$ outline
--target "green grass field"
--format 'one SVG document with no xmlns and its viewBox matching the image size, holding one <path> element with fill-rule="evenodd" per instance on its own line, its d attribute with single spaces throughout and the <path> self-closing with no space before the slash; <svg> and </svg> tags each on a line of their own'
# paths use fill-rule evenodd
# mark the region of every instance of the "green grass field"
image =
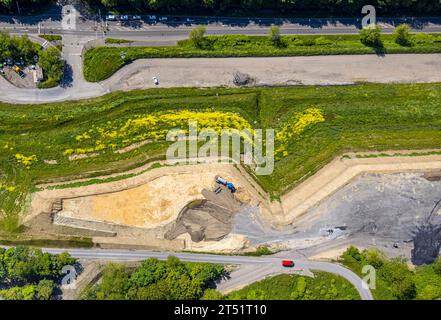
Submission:
<svg viewBox="0 0 441 320">
<path fill-rule="evenodd" d="M 355 54 L 374 54 L 381 50 L 382 54 L 405 53 L 436 53 L 441 52 L 441 35 L 420 34 L 414 36 L 414 45 L 409 47 L 397 45 L 394 41 L 392 35 L 382 35 L 384 47 L 380 50 L 363 45 L 360 41 L 358 35 L 334 35 L 320 36 L 316 35 L 308 36 L 282 36 L 285 45 L 279 48 L 272 46 L 266 36 L 227 35 L 219 36 L 205 36 L 205 46 L 201 49 L 194 48 L 189 40 L 179 41 L 177 46 L 173 47 L 98 47 L 90 49 L 85 53 L 84 66 L 84 73 L 86 80 L 93 82 L 102 81 L 109 77 L 123 66 L 137 59 L 145 58 L 208 57 L 242 57 L 251 56 L 256 57 L 279 56 L 301 56 Z"/>
<path fill-rule="evenodd" d="M 43 35 L 39 35 L 39 37 L 44 39 L 48 41 L 60 41 L 62 40 L 62 36 L 61 35 L 47 34 L 41 34 Z"/>
<path fill-rule="evenodd" d="M 284 274 L 275 276 L 253 283 L 242 289 L 231 293 L 226 296 L 226 299 L 237 300 L 359 300 L 360 297 L 356 289 L 345 279 L 339 276 L 324 272 L 314 272 L 315 278 Z"/>
<path fill-rule="evenodd" d="M 36 183 L 66 181 L 76 178 L 92 178 L 105 174 L 126 171 L 152 161 L 163 159 L 169 143 L 161 139 L 125 153 L 115 153 L 110 146 L 124 147 L 142 139 L 144 135 L 129 131 L 121 138 L 114 136 L 114 132 L 124 124 L 135 119 L 146 119 L 155 115 L 189 111 L 198 112 L 203 117 L 208 112 L 228 113 L 251 124 L 256 128 L 274 128 L 278 133 L 308 108 L 317 108 L 323 113 L 324 121 L 306 127 L 304 131 L 289 138 L 285 144 L 287 154 L 276 161 L 274 173 L 266 176 L 256 176 L 257 182 L 275 198 L 313 174 L 336 156 L 346 151 L 376 151 L 387 150 L 437 148 L 441 147 L 441 84 L 415 84 L 403 85 L 364 84 L 351 86 L 323 87 L 228 89 L 221 88 L 203 89 L 182 88 L 178 89 L 155 89 L 111 94 L 95 99 L 81 101 L 35 105 L 22 105 L 0 104 L 0 204 L 2 214 L 1 227 L 4 231 L 17 229 L 19 214 L 28 202 L 27 195 Z M 65 150 L 74 150 L 87 155 L 91 148 L 97 156 L 70 162 Z M 173 121 L 157 128 L 160 132 L 180 125 Z M 156 134 L 150 125 L 141 128 L 143 133 Z M 210 124 L 219 125 L 215 118 Z M 226 125 L 236 124 L 234 119 Z"/>
</svg>

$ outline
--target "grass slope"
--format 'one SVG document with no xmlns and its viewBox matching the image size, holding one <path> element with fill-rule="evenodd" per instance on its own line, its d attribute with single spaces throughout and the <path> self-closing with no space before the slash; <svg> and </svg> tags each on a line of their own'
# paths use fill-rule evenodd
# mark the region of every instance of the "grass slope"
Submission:
<svg viewBox="0 0 441 320">
<path fill-rule="evenodd" d="M 238 114 L 257 128 L 273 128 L 277 130 L 290 120 L 295 114 L 311 107 L 318 108 L 324 113 L 325 121 L 312 126 L 290 140 L 287 146 L 288 155 L 275 163 L 275 171 L 269 176 L 256 176 L 257 181 L 275 198 L 316 172 L 338 154 L 349 151 L 355 151 L 439 148 L 441 144 L 441 84 L 414 84 L 402 85 L 365 84 L 345 87 L 311 87 L 289 88 L 235 89 L 214 88 L 210 89 L 155 89 L 111 94 L 95 99 L 81 101 L 35 105 L 22 105 L 0 104 L 0 207 L 2 217 L 0 228 L 13 231 L 17 226 L 19 213 L 24 207 L 28 193 L 36 183 L 65 181 L 74 178 L 92 178 L 100 175 L 126 171 L 154 160 L 163 159 L 168 143 L 164 141 L 154 142 L 122 154 L 102 150 L 98 156 L 70 162 L 64 151 L 70 148 L 86 147 L 88 140 L 78 142 L 77 137 L 94 127 L 104 127 L 116 121 L 122 121 L 141 115 L 177 110 L 207 111 L 213 110 Z M 27 170 L 16 158 L 17 154 L 36 157 Z M 49 164 L 46 160 L 56 160 L 58 164 Z"/>
</svg>

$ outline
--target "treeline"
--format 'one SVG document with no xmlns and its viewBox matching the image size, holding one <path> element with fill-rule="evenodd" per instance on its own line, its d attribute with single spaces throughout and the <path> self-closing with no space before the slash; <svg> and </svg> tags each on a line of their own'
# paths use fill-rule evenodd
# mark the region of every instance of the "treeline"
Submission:
<svg viewBox="0 0 441 320">
<path fill-rule="evenodd" d="M 29 14 L 31 10 L 31 12 L 40 10 L 42 5 L 43 6 L 53 2 L 52 0 L 0 0 L 0 13 L 12 13 L 16 14 L 20 11 L 20 14 Z"/>
<path fill-rule="evenodd" d="M 365 5 L 375 5 L 379 16 L 396 16 L 401 14 L 414 15 L 428 15 L 432 16 L 441 13 L 441 1 L 437 0 L 322 0 L 276 0 L 272 1 L 258 0 L 82 0 L 93 5 L 101 5 L 109 9 L 116 9 L 131 12 L 160 12 L 167 13 L 200 14 L 249 15 L 267 14 L 276 16 L 280 14 L 291 16 L 325 16 L 361 15 L 361 8 Z M 51 0 L 0 0 L 0 13 L 18 13 L 19 7 L 21 14 L 26 14 L 30 11 L 38 11 L 42 6 L 54 2 Z"/>
<path fill-rule="evenodd" d="M 204 263 L 185 263 L 173 256 L 169 256 L 166 262 L 151 258 L 143 262 L 141 266 L 135 269 L 130 269 L 121 264 L 111 264 L 107 265 L 104 271 L 102 279 L 99 283 L 85 289 L 81 296 L 82 299 L 99 300 L 189 300 L 200 299 L 203 295 L 205 291 L 213 281 L 220 278 L 224 272 L 224 267 L 220 265 Z"/>
<path fill-rule="evenodd" d="M 361 8 L 365 5 L 372 5 L 376 7 L 378 15 L 387 15 L 392 16 L 403 14 L 434 15 L 432 14 L 441 13 L 441 1 L 437 0 L 324 0 L 276 0 L 272 1 L 258 0 L 85 0 L 92 4 L 101 4 L 107 8 L 120 8 L 125 9 L 130 8 L 140 12 L 151 11 L 157 11 L 175 13 L 190 13 L 194 12 L 212 14 L 233 14 L 250 15 L 262 13 L 275 14 L 280 13 L 294 16 L 303 14 L 313 16 L 319 14 L 323 16 L 338 15 L 361 15 Z"/>
<path fill-rule="evenodd" d="M 441 259 L 440 257 L 433 263 L 429 265 L 417 266 L 414 270 L 410 269 L 405 259 L 399 258 L 389 259 L 382 253 L 375 249 L 364 250 L 362 251 L 354 247 L 349 247 L 341 257 L 341 262 L 358 274 L 363 277 L 366 275 L 362 273 L 363 266 L 370 265 L 376 269 L 376 289 L 371 290 L 375 299 L 388 300 L 409 300 L 413 299 L 430 300 L 437 300 L 441 299 Z"/>
<path fill-rule="evenodd" d="M 32 299 L 47 300 L 53 296 L 54 291 L 62 276 L 62 268 L 66 265 L 74 265 L 77 261 L 67 253 L 63 253 L 56 255 L 44 253 L 39 249 L 20 246 L 8 249 L 0 248 L 0 297 L 4 299 L 13 300 L 34 300 Z"/>
<path fill-rule="evenodd" d="M 19 36 L 11 36 L 8 34 L 0 32 L 0 63 L 10 59 L 13 63 L 22 61 L 25 65 L 36 64 L 35 57 L 38 57 L 38 63 L 43 70 L 44 77 L 44 81 L 39 84 L 39 88 L 49 88 L 57 86 L 62 80 L 64 69 L 64 62 L 61 57 L 61 52 L 55 47 L 50 47 L 44 51 L 40 45 L 31 41 L 27 35 Z"/>
<path fill-rule="evenodd" d="M 39 53 L 40 49 L 40 45 L 31 41 L 26 35 L 20 36 L 11 36 L 8 34 L 0 32 L 0 62 L 3 62 L 8 59 L 12 59 L 14 61 L 18 61 L 23 60 L 24 63 L 27 64 L 35 63 L 34 57 Z"/>
</svg>

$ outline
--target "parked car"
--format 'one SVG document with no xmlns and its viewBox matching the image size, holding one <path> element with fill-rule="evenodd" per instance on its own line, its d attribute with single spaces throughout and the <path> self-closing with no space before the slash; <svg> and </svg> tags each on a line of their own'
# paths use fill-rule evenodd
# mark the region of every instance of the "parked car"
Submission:
<svg viewBox="0 0 441 320">
<path fill-rule="evenodd" d="M 282 260 L 282 266 L 285 267 L 294 267 L 295 265 L 294 261 L 290 260 Z"/>
<path fill-rule="evenodd" d="M 157 20 L 162 21 L 166 21 L 169 19 L 166 17 L 159 17 L 159 19 Z"/>
<path fill-rule="evenodd" d="M 129 16 L 127 15 L 122 15 L 122 17 L 121 15 L 119 20 L 124 21 L 128 21 L 129 20 Z"/>
<path fill-rule="evenodd" d="M 137 15 L 134 15 L 130 17 L 132 18 L 130 19 L 135 20 L 141 20 L 141 16 Z"/>
<path fill-rule="evenodd" d="M 156 20 L 156 16 L 154 15 L 149 15 L 148 18 L 150 20 Z"/>
<path fill-rule="evenodd" d="M 188 23 L 193 23 L 195 20 L 192 18 L 187 18 L 186 21 Z"/>
<path fill-rule="evenodd" d="M 117 16 L 113 15 L 106 15 L 106 20 L 109 21 L 113 21 L 117 20 Z"/>
</svg>

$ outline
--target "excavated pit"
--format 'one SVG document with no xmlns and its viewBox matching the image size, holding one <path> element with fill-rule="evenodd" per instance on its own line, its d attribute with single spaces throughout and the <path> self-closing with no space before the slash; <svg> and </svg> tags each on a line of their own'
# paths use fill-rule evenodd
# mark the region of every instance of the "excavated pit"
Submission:
<svg viewBox="0 0 441 320">
<path fill-rule="evenodd" d="M 227 188 L 221 187 L 219 194 L 205 189 L 201 192 L 205 199 L 192 201 L 183 208 L 174 222 L 170 229 L 165 235 L 165 239 L 173 240 L 183 234 L 188 233 L 193 242 L 210 241 L 218 241 L 222 239 L 232 231 L 234 215 L 241 209 L 242 205 Z"/>
</svg>

